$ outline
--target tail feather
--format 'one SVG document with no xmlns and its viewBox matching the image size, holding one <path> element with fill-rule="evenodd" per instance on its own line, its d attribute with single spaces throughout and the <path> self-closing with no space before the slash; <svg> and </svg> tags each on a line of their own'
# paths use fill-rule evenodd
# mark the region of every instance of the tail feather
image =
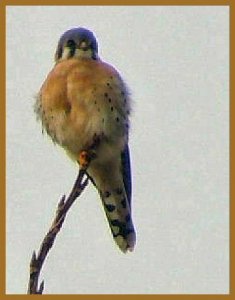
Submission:
<svg viewBox="0 0 235 300">
<path fill-rule="evenodd" d="M 124 253 L 128 250 L 131 251 L 134 249 L 136 238 L 135 232 L 132 220 L 130 207 L 129 202 L 127 199 L 126 193 L 123 185 L 122 187 L 115 190 L 111 190 L 103 192 L 100 192 L 101 197 L 104 208 L 109 224 L 111 231 L 115 241 L 119 247 Z"/>
<path fill-rule="evenodd" d="M 123 162 L 125 157 L 125 163 L 128 163 L 129 156 L 125 155 L 122 159 L 113 159 L 105 163 L 101 163 L 97 160 L 93 161 L 88 170 L 88 175 L 99 192 L 102 200 L 102 202 L 109 225 L 114 239 L 116 243 L 123 252 L 132 251 L 134 248 L 136 240 L 136 236 L 131 215 L 131 186 L 130 175 L 127 171 L 124 175 L 123 169 L 125 170 Z"/>
</svg>

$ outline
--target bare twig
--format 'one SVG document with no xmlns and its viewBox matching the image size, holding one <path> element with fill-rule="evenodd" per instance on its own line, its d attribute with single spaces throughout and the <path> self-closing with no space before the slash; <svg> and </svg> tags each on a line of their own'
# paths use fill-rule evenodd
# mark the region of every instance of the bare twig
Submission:
<svg viewBox="0 0 235 300">
<path fill-rule="evenodd" d="M 28 294 L 42 294 L 44 287 L 44 281 L 41 282 L 38 287 L 39 276 L 44 262 L 46 258 L 49 251 L 53 245 L 55 239 L 57 235 L 60 230 L 65 219 L 67 213 L 69 209 L 77 198 L 82 192 L 87 185 L 89 180 L 87 176 L 84 181 L 85 172 L 86 174 L 86 169 L 81 168 L 75 183 L 70 194 L 67 198 L 63 196 L 58 204 L 56 214 L 51 226 L 48 232 L 42 242 L 37 256 L 34 250 L 30 264 L 30 275 L 28 287 Z"/>
</svg>

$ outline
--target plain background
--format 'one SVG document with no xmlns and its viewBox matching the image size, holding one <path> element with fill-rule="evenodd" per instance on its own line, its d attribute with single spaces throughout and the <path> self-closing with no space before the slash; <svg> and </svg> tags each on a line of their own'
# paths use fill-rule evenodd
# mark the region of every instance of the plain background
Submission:
<svg viewBox="0 0 235 300">
<path fill-rule="evenodd" d="M 29 263 L 33 250 L 38 250 L 40 242 L 49 227 L 60 197 L 70 191 L 77 174 L 77 168 L 49 138 L 41 133 L 41 125 L 37 123 L 33 110 L 34 98 L 47 74 L 53 66 L 53 58 L 57 42 L 61 34 L 69 28 L 83 26 L 93 30 L 98 39 L 101 58 L 117 68 L 129 85 L 133 100 L 133 109 L 130 138 L 133 184 L 133 217 L 137 231 L 137 244 L 134 252 L 124 255 L 118 249 L 112 239 L 98 194 L 92 185 L 88 187 L 72 208 L 43 268 L 42 277 L 45 281 L 45 293 L 69 294 L 90 293 L 155 293 L 229 293 L 229 8 L 225 6 L 198 7 L 194 6 L 156 6 L 150 7 L 112 6 L 108 7 L 76 6 L 23 6 L 7 7 L 7 284 L 6 293 L 26 293 L 29 273 Z"/>
</svg>

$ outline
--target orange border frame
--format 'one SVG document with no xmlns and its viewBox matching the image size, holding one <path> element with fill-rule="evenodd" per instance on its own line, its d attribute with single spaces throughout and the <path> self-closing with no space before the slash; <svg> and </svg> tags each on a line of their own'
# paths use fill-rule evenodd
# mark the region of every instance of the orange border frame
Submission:
<svg viewBox="0 0 235 300">
<path fill-rule="evenodd" d="M 41 295 L 46 298 L 58 297 L 61 299 L 76 298 L 91 299 L 95 298 L 98 299 L 108 298 L 119 299 L 142 299 L 146 298 L 167 299 L 209 299 L 213 300 L 222 299 L 233 299 L 235 295 L 235 267 L 234 258 L 235 248 L 234 244 L 235 239 L 234 236 L 235 218 L 234 203 L 232 200 L 235 195 L 235 185 L 232 185 L 233 179 L 234 161 L 233 157 L 234 151 L 234 144 L 231 138 L 235 123 L 234 112 L 235 90 L 231 83 L 235 81 L 234 75 L 235 71 L 234 60 L 235 47 L 234 43 L 235 37 L 235 17 L 233 0 L 184 0 L 144 0 L 144 4 L 142 0 L 114 0 L 111 2 L 107 0 L 58 0 L 2 0 L 0 3 L 0 43 L 1 47 L 0 52 L 0 91 L 1 95 L 0 108 L 0 164 L 1 168 L 0 177 L 0 195 L 1 199 L 0 204 L 0 267 L 0 299 L 6 299 L 18 297 L 23 299 L 24 296 L 35 297 L 35 295 L 5 295 L 5 257 L 6 251 L 4 246 L 5 244 L 5 231 L 6 227 L 5 222 L 5 199 L 6 193 L 5 188 L 6 160 L 5 149 L 6 145 L 5 140 L 5 115 L 5 98 L 6 94 L 5 89 L 5 76 L 6 72 L 5 53 L 5 34 L 6 30 L 5 19 L 5 7 L 12 5 L 43 5 L 105 5 L 208 5 L 206 6 L 222 5 L 230 7 L 230 294 L 226 295 L 189 295 L 185 294 L 181 295 L 78 295 Z M 27 289 L 27 281 L 24 288 Z"/>
</svg>

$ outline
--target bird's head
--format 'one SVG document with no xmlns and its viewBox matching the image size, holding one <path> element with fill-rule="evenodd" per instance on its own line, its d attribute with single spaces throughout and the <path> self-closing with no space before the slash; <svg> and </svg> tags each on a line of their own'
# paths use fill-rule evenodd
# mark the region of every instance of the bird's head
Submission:
<svg viewBox="0 0 235 300">
<path fill-rule="evenodd" d="M 55 59 L 56 63 L 57 61 L 71 58 L 87 58 L 94 59 L 94 60 L 98 59 L 98 45 L 95 37 L 93 33 L 87 29 L 80 27 L 78 28 L 74 28 L 67 31 L 61 36 L 59 41 L 58 44 L 55 55 Z"/>
</svg>

